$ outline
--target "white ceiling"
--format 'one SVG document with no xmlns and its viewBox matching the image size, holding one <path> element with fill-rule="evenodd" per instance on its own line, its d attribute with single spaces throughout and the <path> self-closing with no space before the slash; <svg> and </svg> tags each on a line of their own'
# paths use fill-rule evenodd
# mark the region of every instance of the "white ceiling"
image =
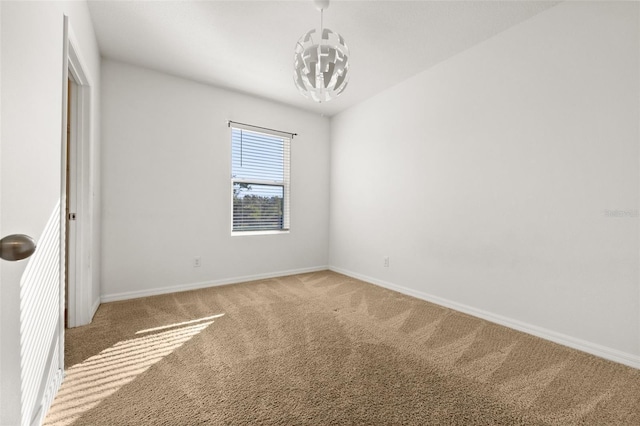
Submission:
<svg viewBox="0 0 640 426">
<path fill-rule="evenodd" d="M 259 96 L 329 116 L 337 113 L 521 22 L 558 3 L 554 1 L 339 1 L 334 0 L 324 14 L 325 26 L 341 34 L 350 48 L 350 82 L 344 93 L 338 98 L 327 103 L 317 104 L 299 94 L 293 83 L 293 53 L 296 42 L 309 29 L 319 26 L 320 15 L 310 0 L 280 1 L 89 1 L 89 7 L 101 52 L 104 57 L 126 62 L 213 85 Z"/>
</svg>

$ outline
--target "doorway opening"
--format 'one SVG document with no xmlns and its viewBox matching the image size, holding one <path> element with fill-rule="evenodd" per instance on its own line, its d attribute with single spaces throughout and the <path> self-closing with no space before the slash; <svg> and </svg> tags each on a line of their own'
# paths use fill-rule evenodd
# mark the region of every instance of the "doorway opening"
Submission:
<svg viewBox="0 0 640 426">
<path fill-rule="evenodd" d="M 76 142 L 73 127 L 77 120 L 75 114 L 77 106 L 73 96 L 77 91 L 77 84 L 73 79 L 72 73 L 69 71 L 67 85 L 67 118 L 66 141 L 66 165 L 65 169 L 66 179 L 65 191 L 66 193 L 64 211 L 66 224 L 65 229 L 65 278 L 64 282 L 65 290 L 65 301 L 64 324 L 65 328 L 69 328 L 69 284 L 71 280 L 75 284 L 74 265 L 75 267 L 75 233 L 75 203 L 76 199 L 75 188 L 75 166 L 72 161 L 74 146 Z"/>
<path fill-rule="evenodd" d="M 67 119 L 66 157 L 66 165 L 62 171 L 66 177 L 65 194 L 65 242 L 64 259 L 65 263 L 64 298 L 64 327 L 69 328 L 87 324 L 91 321 L 94 311 L 92 304 L 92 274 L 91 261 L 93 225 L 92 221 L 93 197 L 92 191 L 91 130 L 90 114 L 91 96 L 91 86 L 78 52 L 77 45 L 71 37 L 68 44 Z"/>
</svg>

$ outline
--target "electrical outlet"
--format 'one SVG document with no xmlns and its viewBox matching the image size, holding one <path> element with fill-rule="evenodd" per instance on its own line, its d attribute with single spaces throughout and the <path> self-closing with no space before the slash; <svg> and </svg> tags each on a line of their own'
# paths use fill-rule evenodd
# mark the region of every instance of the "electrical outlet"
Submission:
<svg viewBox="0 0 640 426">
<path fill-rule="evenodd" d="M 384 259 L 384 267 L 389 267 L 390 263 L 390 259 L 389 256 L 385 256 Z"/>
<path fill-rule="evenodd" d="M 201 258 L 202 257 L 198 256 L 194 258 L 193 267 L 200 267 L 201 265 Z"/>
</svg>

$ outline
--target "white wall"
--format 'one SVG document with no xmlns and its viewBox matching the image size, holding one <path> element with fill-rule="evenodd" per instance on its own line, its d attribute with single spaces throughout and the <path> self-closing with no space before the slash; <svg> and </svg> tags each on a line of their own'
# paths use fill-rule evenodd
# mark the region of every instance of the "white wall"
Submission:
<svg viewBox="0 0 640 426">
<path fill-rule="evenodd" d="M 330 264 L 335 269 L 385 285 L 400 287 L 406 292 L 434 300 L 613 359 L 640 367 L 638 225 L 639 191 L 639 4 L 622 2 L 565 2 L 332 118 Z M 607 217 L 606 210 L 630 212 L 632 217 Z M 383 268 L 383 256 L 390 256 L 390 268 Z"/>
<path fill-rule="evenodd" d="M 1 134 L 2 154 L 0 172 L 1 224 L 2 235 L 24 232 L 38 239 L 60 197 L 63 48 L 63 14 L 67 14 L 92 80 L 99 85 L 99 54 L 86 4 L 82 2 L 2 2 L 1 44 Z M 0 335 L 0 425 L 27 424 L 31 419 L 20 419 L 20 294 L 19 283 L 27 261 L 11 263 L 2 261 L 1 269 L 0 304 L 1 308 Z M 97 156 L 99 117 L 95 107 L 92 121 L 95 127 L 92 142 Z M 100 99 L 96 89 L 93 99 L 96 107 Z M 99 259 L 94 259 L 94 271 L 98 266 Z"/>
<path fill-rule="evenodd" d="M 105 59 L 102 68 L 102 155 L 103 209 L 102 294 L 105 301 L 231 282 L 254 276 L 276 275 L 301 270 L 326 268 L 328 259 L 329 119 L 274 103 Z M 230 135 L 226 120 L 230 120 L 299 133 L 291 143 L 291 233 L 281 235 L 231 236 Z M 201 256 L 202 267 L 194 268 L 193 262 L 195 256 Z"/>
</svg>

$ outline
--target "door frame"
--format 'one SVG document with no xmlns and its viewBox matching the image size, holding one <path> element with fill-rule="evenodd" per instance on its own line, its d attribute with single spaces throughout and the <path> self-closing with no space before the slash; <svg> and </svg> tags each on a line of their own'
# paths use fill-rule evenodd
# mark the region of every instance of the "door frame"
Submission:
<svg viewBox="0 0 640 426">
<path fill-rule="evenodd" d="M 91 286 L 92 278 L 91 272 L 92 238 L 92 226 L 93 208 L 91 188 L 92 171 L 91 156 L 91 91 L 92 83 L 88 76 L 87 69 L 80 53 L 79 45 L 69 24 L 67 43 L 67 79 L 72 80 L 72 95 L 70 100 L 70 145 L 69 160 L 70 164 L 69 199 L 69 211 L 76 214 L 76 220 L 71 221 L 65 216 L 65 223 L 69 226 L 68 260 L 67 278 L 68 282 L 67 309 L 67 324 L 69 328 L 87 324 L 92 320 Z M 66 164 L 63 164 L 62 172 L 66 177 Z M 63 311 L 65 299 L 61 301 Z M 63 142 L 66 150 L 66 137 Z M 66 186 L 62 188 L 66 195 Z"/>
</svg>

